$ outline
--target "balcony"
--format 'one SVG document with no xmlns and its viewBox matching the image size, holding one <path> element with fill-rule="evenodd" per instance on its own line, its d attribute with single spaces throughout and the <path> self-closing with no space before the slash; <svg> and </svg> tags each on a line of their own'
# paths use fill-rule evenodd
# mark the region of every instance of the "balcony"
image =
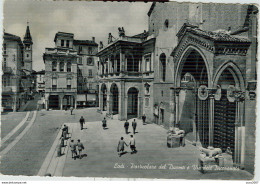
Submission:
<svg viewBox="0 0 260 184">
<path fill-rule="evenodd" d="M 77 92 L 77 88 L 45 88 L 46 90 L 46 92 L 56 92 L 60 93 L 73 92 Z"/>
<path fill-rule="evenodd" d="M 51 54 L 66 55 L 75 55 L 75 56 L 77 55 L 77 51 L 66 48 L 46 48 L 45 50 L 45 54 Z"/>
</svg>

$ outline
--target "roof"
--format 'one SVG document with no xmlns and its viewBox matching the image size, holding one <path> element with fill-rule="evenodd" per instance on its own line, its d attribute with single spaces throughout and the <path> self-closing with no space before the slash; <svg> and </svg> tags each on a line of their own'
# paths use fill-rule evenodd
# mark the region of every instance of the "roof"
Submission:
<svg viewBox="0 0 260 184">
<path fill-rule="evenodd" d="M 177 34 L 178 37 L 182 37 L 181 36 L 186 33 L 184 32 L 189 32 L 191 33 L 205 38 L 208 39 L 216 41 L 227 42 L 241 42 L 250 43 L 250 40 L 247 38 L 231 35 L 227 33 L 221 32 L 207 31 L 199 29 L 197 26 L 192 25 L 185 23 L 178 33 Z"/>
<path fill-rule="evenodd" d="M 92 40 L 74 40 L 73 43 L 75 45 L 87 45 L 94 46 L 98 46 L 98 44 Z"/>
<path fill-rule="evenodd" d="M 20 44 L 22 44 L 21 38 L 18 36 L 8 33 L 5 32 L 4 35 L 4 39 L 11 40 L 12 41 L 16 41 Z"/>
<path fill-rule="evenodd" d="M 148 37 L 148 32 L 144 32 L 133 36 L 130 37 L 132 38 L 139 38 L 143 39 L 147 37 Z"/>
<path fill-rule="evenodd" d="M 26 32 L 24 38 L 24 43 L 28 43 L 33 44 L 32 39 L 30 32 L 29 25 L 27 25 Z"/>
<path fill-rule="evenodd" d="M 73 39 L 74 35 L 73 33 L 59 32 L 55 34 L 54 42 L 56 42 L 57 37 L 59 36 L 68 37 Z"/>
</svg>

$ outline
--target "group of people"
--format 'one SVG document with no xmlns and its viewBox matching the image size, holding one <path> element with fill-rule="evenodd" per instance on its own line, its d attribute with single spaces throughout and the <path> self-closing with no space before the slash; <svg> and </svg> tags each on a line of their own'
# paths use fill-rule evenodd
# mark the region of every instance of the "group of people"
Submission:
<svg viewBox="0 0 260 184">
<path fill-rule="evenodd" d="M 73 139 L 72 139 L 70 143 L 70 146 L 72 154 L 72 159 L 76 160 L 77 157 L 81 159 L 82 157 L 82 156 L 81 152 L 85 149 L 83 143 L 82 145 L 82 141 L 81 143 L 79 138 L 77 143 L 75 143 Z"/>
<path fill-rule="evenodd" d="M 126 154 L 124 147 L 125 145 L 128 146 L 124 140 L 124 137 L 120 137 L 122 138 L 120 139 L 118 144 L 117 151 L 119 152 L 118 154 L 120 158 L 125 152 Z M 131 151 L 131 154 L 137 153 L 136 147 L 135 140 L 132 134 L 130 137 L 130 141 L 129 143 Z"/>
<path fill-rule="evenodd" d="M 128 131 L 129 126 L 129 122 L 126 120 L 124 124 L 125 132 L 126 134 L 130 133 Z M 132 123 L 133 132 L 135 135 L 136 131 L 137 123 L 135 119 L 134 120 Z"/>
</svg>

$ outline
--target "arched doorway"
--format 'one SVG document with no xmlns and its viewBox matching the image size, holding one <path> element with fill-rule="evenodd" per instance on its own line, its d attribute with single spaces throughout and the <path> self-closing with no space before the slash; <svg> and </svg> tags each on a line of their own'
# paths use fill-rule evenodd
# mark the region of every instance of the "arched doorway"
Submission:
<svg viewBox="0 0 260 184">
<path fill-rule="evenodd" d="M 101 89 L 101 96 L 102 96 L 100 100 L 102 100 L 102 105 L 101 109 L 102 111 L 106 111 L 107 109 L 107 88 L 105 84 L 102 84 Z"/>
<path fill-rule="evenodd" d="M 197 93 L 197 89 L 202 85 L 208 86 L 209 81 L 207 67 L 204 59 L 199 51 L 195 47 L 190 47 L 184 54 L 181 60 L 177 71 L 176 82 L 177 87 L 183 87 L 186 89 L 180 91 L 177 102 L 178 110 L 176 113 L 177 119 L 176 118 L 177 123 L 181 129 L 185 130 L 185 132 L 189 134 L 190 139 L 193 141 L 197 141 L 201 143 L 203 147 L 207 147 L 209 144 L 209 99 L 199 99 Z M 188 83 L 187 78 L 190 78 Z"/>
<path fill-rule="evenodd" d="M 115 83 L 111 85 L 111 89 L 110 92 L 111 90 L 112 100 L 112 110 L 113 114 L 118 114 L 119 110 L 119 95 L 118 97 L 119 93 L 118 88 L 116 84 Z"/>
<path fill-rule="evenodd" d="M 59 96 L 57 95 L 50 95 L 49 98 L 49 108 L 52 109 L 59 109 Z"/>
<path fill-rule="evenodd" d="M 235 100 L 235 95 L 231 92 L 235 90 L 240 90 L 240 82 L 234 70 L 231 66 L 227 66 L 221 73 L 218 78 L 215 84 L 221 89 L 220 93 L 221 95 L 219 99 L 215 100 L 214 107 L 214 133 L 213 146 L 216 147 L 220 148 L 225 152 L 229 146 L 232 152 L 232 156 L 234 157 L 235 151 L 235 132 L 236 132 L 235 128 L 237 109 L 238 108 L 237 104 Z"/>
<path fill-rule="evenodd" d="M 128 97 L 127 116 L 128 119 L 137 117 L 138 115 L 138 91 L 135 87 L 131 87 L 128 91 Z"/>
</svg>

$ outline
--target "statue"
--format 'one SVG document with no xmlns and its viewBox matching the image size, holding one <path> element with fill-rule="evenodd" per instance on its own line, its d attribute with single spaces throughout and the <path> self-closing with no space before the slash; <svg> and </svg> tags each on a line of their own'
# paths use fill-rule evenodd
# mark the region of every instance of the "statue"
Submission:
<svg viewBox="0 0 260 184">
<path fill-rule="evenodd" d="M 103 49 L 103 43 L 104 42 L 100 41 L 100 47 L 98 48 Z"/>
<path fill-rule="evenodd" d="M 108 38 L 108 44 L 112 43 L 114 41 L 112 39 L 113 37 L 111 33 L 109 33 Z"/>
<path fill-rule="evenodd" d="M 123 27 L 121 28 L 119 27 L 118 29 L 119 33 L 119 37 L 125 36 L 125 32 Z"/>
</svg>

